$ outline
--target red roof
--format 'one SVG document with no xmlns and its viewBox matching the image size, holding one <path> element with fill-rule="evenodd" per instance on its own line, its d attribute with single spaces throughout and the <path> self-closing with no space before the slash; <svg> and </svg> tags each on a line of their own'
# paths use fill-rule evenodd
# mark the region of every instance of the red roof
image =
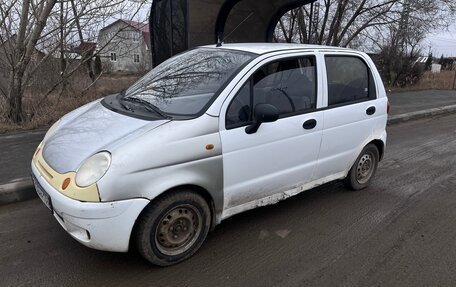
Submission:
<svg viewBox="0 0 456 287">
<path fill-rule="evenodd" d="M 140 22 L 129 20 L 120 19 L 103 28 L 100 30 L 104 30 L 120 22 L 122 22 L 128 25 L 141 32 L 142 32 L 143 37 L 149 49 L 151 48 L 150 45 L 150 35 L 149 24 L 147 23 Z"/>
<path fill-rule="evenodd" d="M 135 28 L 136 29 L 140 30 L 142 32 L 149 33 L 149 27 L 148 23 L 144 23 L 128 20 L 120 20 L 127 24 Z"/>
</svg>

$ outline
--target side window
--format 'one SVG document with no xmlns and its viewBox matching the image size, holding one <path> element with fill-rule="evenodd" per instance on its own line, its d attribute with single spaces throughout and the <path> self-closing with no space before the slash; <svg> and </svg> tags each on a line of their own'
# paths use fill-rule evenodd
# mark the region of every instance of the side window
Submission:
<svg viewBox="0 0 456 287">
<path fill-rule="evenodd" d="M 328 106 L 340 105 L 343 104 L 376 98 L 376 88 L 371 71 L 363 60 L 357 57 L 347 56 L 326 56 L 325 58 L 328 82 Z"/>
<path fill-rule="evenodd" d="M 305 112 L 316 108 L 317 95 L 316 90 L 316 73 L 315 58 L 311 57 L 297 58 L 283 60 L 271 63 L 264 66 L 253 75 L 253 101 L 254 105 L 261 103 L 265 103 L 273 105 L 279 110 L 281 118 L 292 114 Z"/>
<path fill-rule="evenodd" d="M 251 96 L 250 89 L 251 91 L 251 81 L 249 80 L 241 89 L 233 100 L 228 108 L 226 116 L 226 128 L 231 129 L 243 126 L 249 123 L 252 119 Z"/>
<path fill-rule="evenodd" d="M 227 111 L 226 120 L 226 128 L 230 129 L 247 125 L 251 122 L 254 108 L 257 104 L 264 103 L 273 105 L 280 111 L 280 117 L 284 117 L 296 114 L 304 113 L 316 109 L 317 95 L 317 91 L 316 62 L 315 57 L 298 57 L 272 62 L 263 66 L 254 73 L 232 101 Z"/>
</svg>

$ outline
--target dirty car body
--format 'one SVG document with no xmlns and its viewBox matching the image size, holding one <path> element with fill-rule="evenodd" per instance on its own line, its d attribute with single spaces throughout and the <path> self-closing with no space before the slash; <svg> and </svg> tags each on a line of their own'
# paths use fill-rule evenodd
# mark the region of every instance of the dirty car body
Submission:
<svg viewBox="0 0 456 287">
<path fill-rule="evenodd" d="M 176 56 L 163 63 L 125 91 L 88 104 L 66 115 L 51 128 L 35 153 L 32 163 L 32 175 L 39 195 L 65 230 L 74 238 L 88 247 L 109 251 L 126 252 L 135 233 L 141 228 L 149 228 L 143 237 L 152 241 L 143 243 L 145 256 L 152 263 L 168 265 L 181 261 L 194 253 L 207 233 L 203 223 L 213 227 L 232 215 L 260 206 L 271 204 L 329 181 L 350 178 L 353 171 L 355 190 L 365 187 L 376 168 L 376 158 L 381 159 L 386 143 L 387 98 L 378 73 L 369 57 L 363 53 L 346 49 L 318 46 L 267 44 L 233 44 L 220 47 L 209 46 L 198 48 Z M 177 206 L 166 196 L 185 191 Z M 207 208 L 194 200 L 187 194 L 193 194 L 207 203 Z M 363 156 L 366 147 L 377 149 Z M 329 69 L 347 69 L 343 73 Z M 165 211 L 150 210 L 162 207 Z M 209 221 L 204 219 L 207 212 Z"/>
</svg>

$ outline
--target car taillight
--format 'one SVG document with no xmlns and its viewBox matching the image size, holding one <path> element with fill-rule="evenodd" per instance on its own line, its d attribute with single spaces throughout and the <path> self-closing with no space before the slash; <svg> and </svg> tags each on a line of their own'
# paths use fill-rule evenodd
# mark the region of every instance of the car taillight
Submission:
<svg viewBox="0 0 456 287">
<path fill-rule="evenodd" d="M 390 113 L 391 105 L 388 99 L 387 104 L 387 114 L 389 114 Z"/>
</svg>

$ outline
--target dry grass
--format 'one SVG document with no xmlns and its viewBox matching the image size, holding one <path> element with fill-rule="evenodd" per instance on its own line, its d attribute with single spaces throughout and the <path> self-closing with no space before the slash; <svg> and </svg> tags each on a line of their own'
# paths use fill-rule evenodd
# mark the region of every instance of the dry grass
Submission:
<svg viewBox="0 0 456 287">
<path fill-rule="evenodd" d="M 10 122 L 7 118 L 7 104 L 4 98 L 0 98 L 0 133 L 13 131 L 30 130 L 40 128 L 47 127 L 64 115 L 73 110 L 87 103 L 111 94 L 117 93 L 126 88 L 136 81 L 141 76 L 135 75 L 125 75 L 120 74 L 116 75 L 107 75 L 103 76 L 88 90 L 81 94 L 81 92 L 87 84 L 86 81 L 73 80 L 73 83 L 70 83 L 62 96 L 59 96 L 61 90 L 57 89 L 56 93 L 50 94 L 43 102 L 43 96 L 34 94 L 30 90 L 23 99 L 23 105 L 25 112 L 31 119 L 19 125 Z"/>
<path fill-rule="evenodd" d="M 420 80 L 417 84 L 413 86 L 409 86 L 402 88 L 390 88 L 391 91 L 396 92 L 414 91 L 423 90 L 451 90 L 456 88 L 454 86 L 455 82 L 456 71 L 443 71 L 440 73 L 432 73 L 429 71 L 424 73 L 424 74 Z"/>
</svg>

